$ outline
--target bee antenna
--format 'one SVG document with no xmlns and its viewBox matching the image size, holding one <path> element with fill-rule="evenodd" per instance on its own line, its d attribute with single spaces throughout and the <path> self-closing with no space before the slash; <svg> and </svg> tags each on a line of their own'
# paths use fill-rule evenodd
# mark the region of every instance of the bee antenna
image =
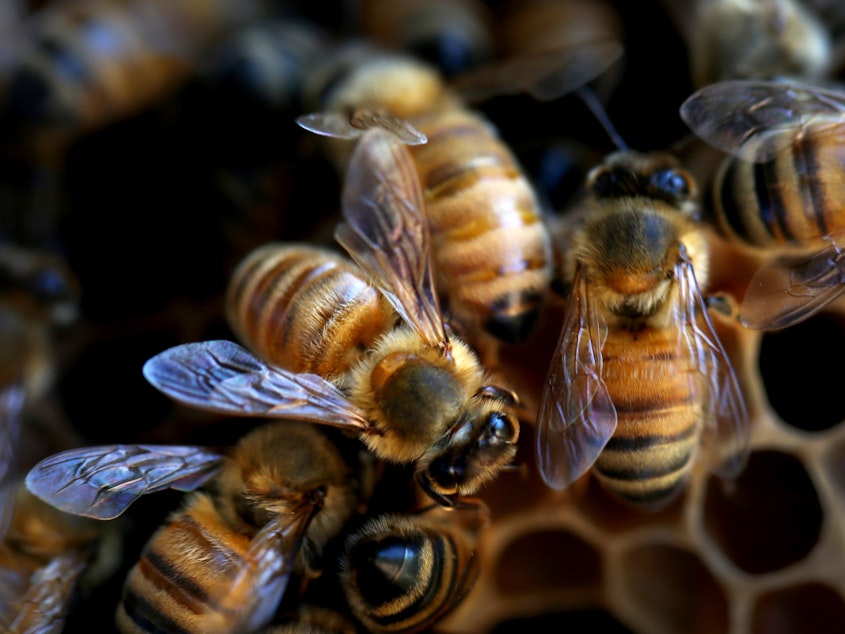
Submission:
<svg viewBox="0 0 845 634">
<path fill-rule="evenodd" d="M 574 91 L 590 110 L 604 129 L 613 143 L 616 145 L 618 150 L 623 151 L 627 150 L 628 146 L 622 138 L 609 118 L 605 109 L 598 99 L 594 91 L 584 85 Z"/>
</svg>

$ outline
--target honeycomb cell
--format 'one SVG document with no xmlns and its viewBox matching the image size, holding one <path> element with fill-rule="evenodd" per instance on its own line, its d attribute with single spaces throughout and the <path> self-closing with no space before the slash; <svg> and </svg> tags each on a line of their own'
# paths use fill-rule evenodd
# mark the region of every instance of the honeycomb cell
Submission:
<svg viewBox="0 0 845 634">
<path fill-rule="evenodd" d="M 660 631 L 675 632 L 698 632 L 713 634 L 728 631 L 728 602 L 724 590 L 696 554 L 673 546 L 654 544 L 636 548 L 625 554 L 622 566 L 626 591 L 640 607 L 643 614 L 647 614 L 658 623 Z"/>
<path fill-rule="evenodd" d="M 748 573 L 759 574 L 775 571 L 794 563 L 809 553 L 817 542 L 823 518 L 823 510 L 813 484 L 800 461 L 792 455 L 776 451 L 768 450 L 753 452 L 745 469 L 728 490 L 715 478 L 711 478 L 707 485 L 703 510 L 705 528 L 716 544 L 737 566 Z"/>
<path fill-rule="evenodd" d="M 562 530 L 547 530 L 525 534 L 512 542 L 505 548 L 496 564 L 495 576 L 496 584 L 502 593 L 515 595 L 541 593 L 562 589 L 575 591 L 597 589 L 602 582 L 601 555 L 589 544 L 570 532 Z"/>
<path fill-rule="evenodd" d="M 809 583 L 772 592 L 761 597 L 755 606 L 752 618 L 751 634 L 791 634 L 799 632 L 811 632 L 815 634 L 837 633 L 842 631 L 845 620 L 845 602 L 842 596 L 830 587 L 817 583 Z"/>
<path fill-rule="evenodd" d="M 511 619 L 501 623 L 491 630 L 491 634 L 508 634 L 520 632 L 549 632 L 553 631 L 564 632 L 600 632 L 608 634 L 630 634 L 632 631 L 607 612 L 599 609 L 586 609 L 567 612 L 555 612 L 531 617 Z"/>
<path fill-rule="evenodd" d="M 838 373 L 830 371 L 829 363 L 825 363 L 823 359 L 840 359 L 845 353 L 845 329 L 841 320 L 836 320 L 832 315 L 820 315 L 779 332 L 764 334 L 760 346 L 759 367 L 765 390 L 771 406 L 786 423 L 801 430 L 818 431 L 830 428 L 845 419 L 845 401 L 841 397 L 841 382 Z"/>
</svg>

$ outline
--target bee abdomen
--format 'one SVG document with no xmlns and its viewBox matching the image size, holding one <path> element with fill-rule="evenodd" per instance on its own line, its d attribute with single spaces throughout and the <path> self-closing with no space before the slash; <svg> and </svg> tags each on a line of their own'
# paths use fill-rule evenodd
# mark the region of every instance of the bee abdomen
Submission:
<svg viewBox="0 0 845 634">
<path fill-rule="evenodd" d="M 226 310 L 231 328 L 244 343 L 265 360 L 295 372 L 310 372 L 328 376 L 345 372 L 374 340 L 392 325 L 395 314 L 379 292 L 365 280 L 352 263 L 327 250 L 295 245 L 271 244 L 256 249 L 241 262 L 233 274 L 227 293 Z"/>
<path fill-rule="evenodd" d="M 774 159 L 763 163 L 753 163 L 729 158 L 723 165 L 715 181 L 714 200 L 720 225 L 727 234 L 754 246 L 763 247 L 774 245 L 799 244 L 842 230 L 843 205 L 841 201 L 840 184 L 844 177 L 845 145 L 838 142 L 822 142 L 805 139 L 792 145 Z"/>
<path fill-rule="evenodd" d="M 183 514 L 159 530 L 127 577 L 122 599 L 117 611 L 116 622 L 119 630 L 124 634 L 147 634 L 153 632 L 191 633 L 202 634 L 225 631 L 227 622 L 234 623 L 236 615 L 222 613 L 213 596 L 224 596 L 220 591 L 215 595 L 215 589 L 223 587 L 231 576 L 233 563 L 241 560 L 243 555 L 234 544 L 227 545 L 218 540 L 212 540 L 200 521 L 187 514 Z M 180 556 L 184 552 L 203 553 L 203 557 L 195 558 Z M 209 565 L 217 571 L 213 578 L 209 578 Z"/>
<path fill-rule="evenodd" d="M 535 193 L 508 149 L 485 124 L 466 113 L 460 112 L 420 122 L 421 128 L 428 136 L 429 143 L 414 148 L 414 157 L 425 190 L 438 283 L 449 300 L 449 307 L 459 318 L 479 320 L 499 337 L 516 342 L 523 340 L 532 327 L 551 277 L 551 245 Z"/>
<path fill-rule="evenodd" d="M 403 531 L 383 535 L 377 534 L 357 539 L 348 548 L 344 565 L 350 574 L 349 583 L 355 609 L 371 631 L 384 632 L 421 631 L 446 613 L 453 606 L 467 559 L 465 551 L 451 534 L 423 529 L 409 528 Z"/>
</svg>

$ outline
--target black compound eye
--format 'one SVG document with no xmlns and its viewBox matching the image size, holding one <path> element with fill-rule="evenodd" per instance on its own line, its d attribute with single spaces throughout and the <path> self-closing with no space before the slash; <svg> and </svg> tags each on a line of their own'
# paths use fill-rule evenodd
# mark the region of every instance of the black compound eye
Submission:
<svg viewBox="0 0 845 634">
<path fill-rule="evenodd" d="M 465 469 L 462 464 L 454 462 L 445 458 L 433 460 L 428 467 L 428 473 L 430 480 L 436 484 L 440 493 L 445 494 L 456 493 L 458 486 L 458 482 L 463 480 L 465 473 Z"/>
<path fill-rule="evenodd" d="M 603 170 L 596 174 L 591 183 L 591 189 L 597 196 L 610 196 L 618 189 L 620 180 L 617 172 L 612 170 Z"/>
<path fill-rule="evenodd" d="M 488 415 L 487 422 L 487 432 L 488 438 L 493 439 L 501 443 L 507 443 L 514 442 L 518 433 L 518 425 L 511 417 L 502 412 L 492 412 Z"/>
<path fill-rule="evenodd" d="M 654 173 L 651 177 L 651 181 L 654 186 L 662 191 L 675 196 L 684 196 L 689 194 L 691 190 L 690 184 L 688 178 L 682 173 L 673 169 L 666 169 Z"/>
</svg>

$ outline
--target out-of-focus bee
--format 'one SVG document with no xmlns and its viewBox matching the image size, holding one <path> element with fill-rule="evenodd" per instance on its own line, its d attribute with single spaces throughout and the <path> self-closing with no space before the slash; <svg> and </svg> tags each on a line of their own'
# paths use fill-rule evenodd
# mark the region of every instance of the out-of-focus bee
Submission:
<svg viewBox="0 0 845 634">
<path fill-rule="evenodd" d="M 275 624 L 261 630 L 259 634 L 357 634 L 359 630 L 351 620 L 336 610 L 305 604 L 300 604 L 292 618 L 283 623 Z"/>
<path fill-rule="evenodd" d="M 320 549 L 336 534 L 361 503 L 359 486 L 368 481 L 357 474 L 354 465 L 330 438 L 312 425 L 293 421 L 283 421 L 257 428 L 241 438 L 229 454 L 196 447 L 139 445 L 91 447 L 60 452 L 38 463 L 27 475 L 27 487 L 37 495 L 63 511 L 106 520 L 121 514 L 137 497 L 167 488 L 193 492 L 150 539 L 128 576 L 116 618 L 120 632 L 184 631 L 210 633 L 253 631 L 270 623 L 293 573 L 307 577 L 320 573 Z M 205 483 L 206 491 L 193 491 Z"/>
<path fill-rule="evenodd" d="M 845 231 L 845 198 L 841 192 L 843 150 L 845 146 L 845 93 L 792 82 L 735 80 L 716 83 L 697 91 L 681 105 L 681 117 L 699 137 L 731 155 L 722 162 L 713 185 L 713 207 L 720 229 L 733 240 L 764 254 L 763 263 L 750 279 L 739 316 L 745 325 L 759 329 L 779 329 L 798 323 L 819 311 L 843 293 L 841 245 Z"/>
<path fill-rule="evenodd" d="M 509 147 L 503 142 L 488 119 L 469 108 L 463 96 L 523 90 L 548 100 L 584 84 L 607 68 L 622 52 L 617 42 L 603 43 L 518 58 L 490 68 L 486 66 L 459 80 L 459 84 L 447 85 L 435 68 L 409 56 L 359 46 L 341 53 L 316 74 L 311 92 L 321 97 L 309 99 L 319 111 L 296 119 L 303 128 L 331 137 L 356 138 L 365 127 L 383 126 L 408 143 L 425 193 L 425 207 L 432 238 L 432 257 L 438 287 L 451 319 L 467 331 L 479 348 L 484 334 L 512 343 L 523 342 L 531 333 L 547 295 L 551 274 L 551 244 L 536 194 Z M 336 140 L 332 145 L 339 167 L 344 167 L 350 145 Z"/>
<path fill-rule="evenodd" d="M 78 0 L 49 5 L 32 14 L 25 25 L 25 41 L 9 79 L 6 100 L 9 119 L 32 126 L 32 132 L 58 142 L 139 112 L 162 99 L 172 91 L 198 66 L 200 57 L 210 45 L 225 32 L 248 23 L 265 14 L 264 0 L 230 3 L 214 0 L 192 0 L 176 3 L 158 0 Z"/>
<path fill-rule="evenodd" d="M 517 399 L 510 391 L 491 385 L 473 350 L 461 339 L 447 333 L 437 299 L 429 255 L 429 239 L 421 189 L 410 153 L 390 134 L 377 127 L 367 132 L 358 143 L 347 170 L 343 194 L 344 221 L 335 232 L 338 239 L 405 322 L 379 337 L 350 371 L 332 380 L 316 374 L 296 372 L 261 361 L 241 346 L 229 341 L 208 341 L 177 346 L 155 356 L 144 365 L 144 374 L 151 384 L 178 402 L 194 407 L 243 416 L 295 417 L 355 432 L 376 456 L 392 463 L 413 464 L 419 481 L 428 494 L 443 504 L 454 504 L 453 497 L 471 494 L 498 474 L 514 457 L 519 429 L 518 420 L 507 410 Z M 275 333 L 259 326 L 279 314 L 293 320 L 292 334 L 315 333 L 311 346 L 319 350 L 315 358 L 309 353 L 293 357 L 294 367 L 319 363 L 320 349 L 333 347 L 324 337 L 339 335 L 354 343 L 364 338 L 356 331 L 361 321 L 352 310 L 349 324 L 332 325 L 335 307 L 311 293 L 320 282 L 318 274 L 337 266 L 328 258 L 323 266 L 304 266 L 304 277 L 295 283 L 284 280 L 277 287 L 286 291 L 305 289 L 312 303 L 286 309 L 298 296 L 272 298 L 258 291 L 256 300 L 271 301 L 278 310 L 249 309 L 234 316 L 249 339 L 266 350 L 265 334 Z M 257 268 L 251 274 L 269 284 L 274 276 Z M 315 323 L 302 326 L 309 310 Z M 327 276 L 333 285 L 344 276 Z M 285 260 L 280 258 L 268 262 L 272 266 Z M 238 300 L 241 306 L 250 296 Z M 287 275 L 281 266 L 278 275 Z"/>
<path fill-rule="evenodd" d="M 703 446 L 714 450 L 710 464 L 722 477 L 732 477 L 741 469 L 748 446 L 748 416 L 736 376 L 709 317 L 707 304 L 698 285 L 706 283 L 709 263 L 705 227 L 697 222 L 696 184 L 672 155 L 621 150 L 593 169 L 588 176 L 586 206 L 564 249 L 566 278 L 572 283 L 560 336 L 547 376 L 537 414 L 537 460 L 542 477 L 551 488 L 564 489 L 591 468 L 598 481 L 616 497 L 643 508 L 656 508 L 670 501 L 681 489 Z M 726 460 L 720 453 L 725 447 L 701 441 L 718 439 L 730 445 Z"/>
<path fill-rule="evenodd" d="M 352 612 L 370 632 L 401 632 L 406 633 L 426 631 L 460 604 L 474 584 L 480 571 L 476 550 L 480 534 L 489 523 L 489 510 L 480 501 L 474 500 L 456 509 L 433 508 L 417 514 L 387 514 L 374 517 L 347 538 L 340 562 L 340 578 Z"/>
<path fill-rule="evenodd" d="M 826 78 L 832 69 L 833 56 L 831 35 L 825 23 L 800 0 L 697 0 L 692 8 L 683 0 L 664 0 L 676 20 L 689 48 L 692 84 L 696 87 L 727 79 L 765 79 L 788 76 L 812 81 Z"/>
<path fill-rule="evenodd" d="M 434 64 L 447 78 L 464 72 L 492 59 L 495 48 L 493 29 L 494 16 L 488 6 L 480 0 L 411 0 L 404 2 L 393 2 L 389 0 L 369 0 L 361 4 L 360 28 L 363 35 L 388 49 L 407 52 Z"/>
<path fill-rule="evenodd" d="M 0 245 L 0 536 L 4 533 L 13 511 L 14 483 L 17 479 L 22 425 L 27 408 L 44 396 L 52 385 L 56 370 L 55 347 L 55 329 L 68 325 L 77 315 L 79 294 L 78 282 L 63 260 L 58 256 L 46 252 L 23 249 L 8 245 Z"/>
<path fill-rule="evenodd" d="M 24 486 L 13 485 L 13 500 L 7 500 L 13 509 L 11 524 L 0 543 L 0 631 L 12 633 L 38 632 L 44 634 L 61 632 L 79 580 L 93 559 L 101 534 L 97 522 L 59 511 L 29 493 Z"/>
</svg>

